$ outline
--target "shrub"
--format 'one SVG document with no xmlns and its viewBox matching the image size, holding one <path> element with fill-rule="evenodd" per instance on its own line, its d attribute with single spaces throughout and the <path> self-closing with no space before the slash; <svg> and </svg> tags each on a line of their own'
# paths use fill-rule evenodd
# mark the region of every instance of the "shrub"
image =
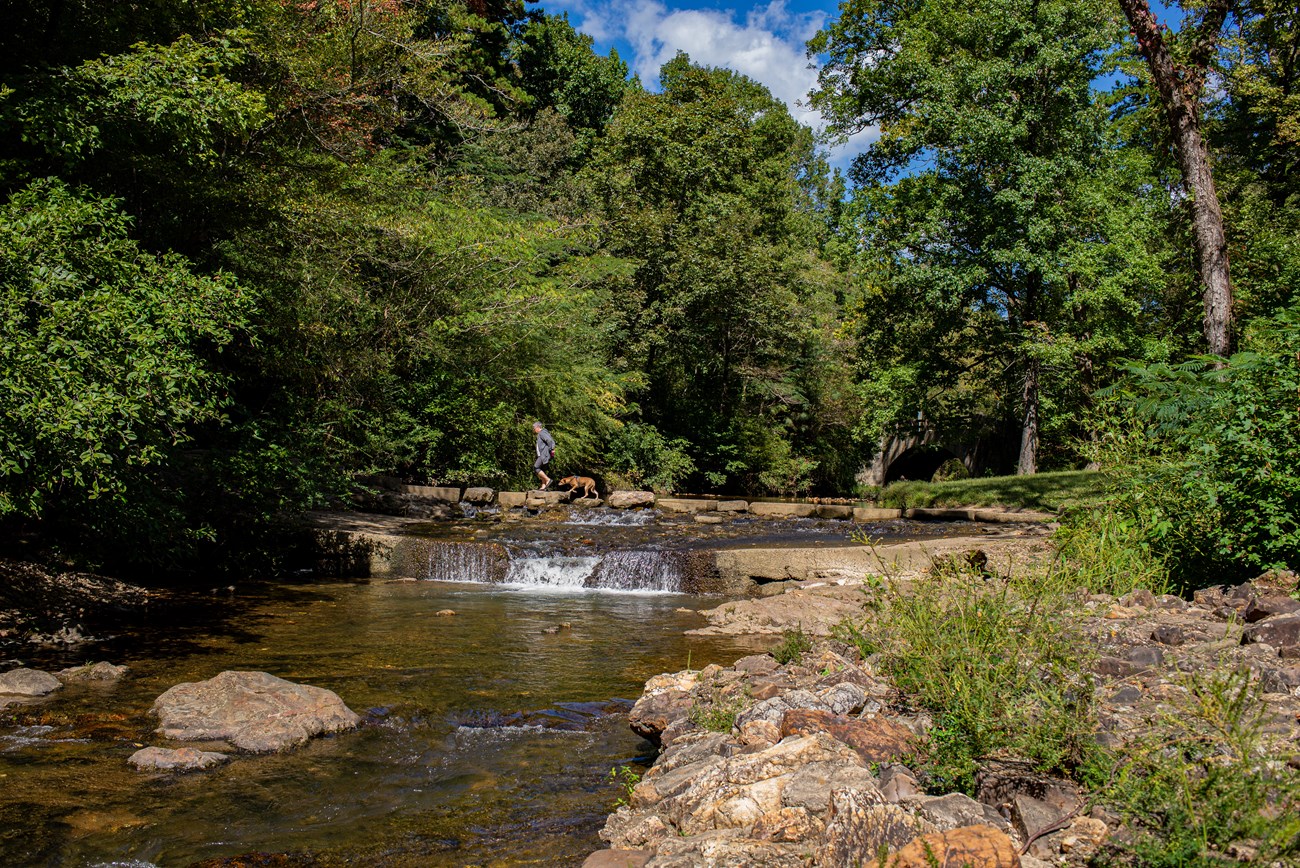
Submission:
<svg viewBox="0 0 1300 868">
<path fill-rule="evenodd" d="M 1069 772 L 1083 764 L 1094 749 L 1091 681 L 1084 668 L 1091 651 L 1064 611 L 1067 598 L 1058 573 L 1030 575 L 1024 578 L 991 579 L 963 560 L 938 563 L 926 574 L 905 587 L 896 582 L 868 604 L 872 616 L 861 626 L 845 625 L 840 632 L 865 651 L 875 650 L 881 665 L 900 688 L 933 713 L 935 724 L 924 747 L 921 770 L 936 791 L 962 790 L 972 792 L 978 758 L 999 751 L 1009 751 L 1034 762 L 1042 771 Z"/>
<path fill-rule="evenodd" d="M 1229 848 L 1246 844 L 1258 853 L 1252 861 L 1266 865 L 1296 864 L 1300 851 L 1300 778 L 1280 760 L 1260 756 L 1266 714 L 1257 683 L 1245 669 L 1188 677 L 1186 698 L 1161 720 L 1152 732 L 1129 747 L 1100 782 L 1102 799 L 1118 809 L 1137 833 L 1128 843 L 1100 861 L 1112 865 L 1140 865 L 1144 868 L 1212 868 L 1240 863 Z"/>
<path fill-rule="evenodd" d="M 1226 360 L 1203 356 L 1179 365 L 1130 366 L 1127 380 L 1105 393 L 1111 399 L 1095 456 L 1113 471 L 1114 506 L 1158 555 L 1172 559 L 1188 579 L 1222 581 L 1224 574 L 1243 576 L 1268 568 L 1300 565 L 1300 411 L 1296 397 L 1300 387 L 1300 305 L 1267 320 L 1257 320 L 1244 342 L 1247 348 Z"/>
<path fill-rule="evenodd" d="M 695 463 L 686 452 L 690 444 L 684 439 L 669 440 L 653 425 L 638 423 L 626 423 L 611 436 L 605 452 L 605 459 L 610 469 L 624 477 L 635 486 L 648 486 L 657 491 L 673 491 L 687 478 L 696 471 Z"/>
<path fill-rule="evenodd" d="M 795 630 L 787 630 L 783 632 L 783 638 L 781 643 L 771 650 L 771 655 L 779 664 L 796 663 L 801 661 L 803 653 L 812 649 L 813 645 L 811 637 L 804 633 L 800 624 Z"/>
<path fill-rule="evenodd" d="M 697 695 L 688 715 L 688 719 L 693 723 L 707 730 L 723 733 L 728 733 L 734 728 L 736 716 L 746 707 L 747 696 L 741 693 L 727 694 L 714 685 L 705 696 Z"/>
</svg>

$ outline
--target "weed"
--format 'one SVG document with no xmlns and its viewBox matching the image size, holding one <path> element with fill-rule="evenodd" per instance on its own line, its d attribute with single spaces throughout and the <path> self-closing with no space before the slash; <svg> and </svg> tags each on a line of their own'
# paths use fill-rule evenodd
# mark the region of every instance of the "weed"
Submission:
<svg viewBox="0 0 1300 868">
<path fill-rule="evenodd" d="M 1062 559 L 1058 568 L 1070 571 L 1078 585 L 1096 593 L 1107 593 L 1119 596 L 1138 588 L 1146 588 L 1157 594 L 1168 593 L 1173 586 L 1165 558 L 1155 552 L 1147 539 L 1148 531 L 1138 526 L 1134 519 L 1120 513 L 1105 503 L 1092 508 L 1070 512 L 1054 536 Z"/>
<path fill-rule="evenodd" d="M 873 653 L 900 688 L 934 713 L 935 724 L 924 746 L 924 772 L 934 788 L 972 790 L 978 758 L 999 751 L 1009 751 L 1030 760 L 1044 771 L 1070 771 L 1085 761 L 1094 748 L 1091 681 L 1084 668 L 1092 651 L 1065 612 L 1069 596 L 1062 576 L 1050 571 L 1021 578 L 991 578 L 960 558 L 937 564 L 905 588 L 896 582 L 890 593 L 877 595 L 869 605 L 873 615 L 861 625 L 846 623 L 837 630 L 837 636 L 855 644 L 864 654 Z"/>
<path fill-rule="evenodd" d="M 793 630 L 787 630 L 783 632 L 783 641 L 770 651 L 771 656 L 780 664 L 797 663 L 801 662 L 803 653 L 811 650 L 813 646 L 812 638 L 803 632 L 800 624 Z"/>
<path fill-rule="evenodd" d="M 736 716 L 748 705 L 748 692 L 728 696 L 715 686 L 706 697 L 697 696 L 688 714 L 688 719 L 693 723 L 707 730 L 723 733 L 728 733 L 734 728 Z"/>
<path fill-rule="evenodd" d="M 622 790 L 622 795 L 615 801 L 615 808 L 630 804 L 630 799 L 633 791 L 642 778 L 641 774 L 628 765 L 612 767 L 609 774 L 609 780 L 613 783 L 619 785 Z"/>
<path fill-rule="evenodd" d="M 1260 756 L 1266 716 L 1258 684 L 1247 669 L 1188 677 L 1186 698 L 1159 722 L 1154 731 L 1130 746 L 1100 784 L 1101 796 L 1121 812 L 1137 833 L 1127 848 L 1110 853 L 1108 865 L 1139 865 L 1149 868 L 1215 868 L 1239 862 L 1231 853 L 1245 844 L 1255 851 L 1259 864 L 1295 864 L 1300 851 L 1300 778 L 1279 759 Z"/>
</svg>

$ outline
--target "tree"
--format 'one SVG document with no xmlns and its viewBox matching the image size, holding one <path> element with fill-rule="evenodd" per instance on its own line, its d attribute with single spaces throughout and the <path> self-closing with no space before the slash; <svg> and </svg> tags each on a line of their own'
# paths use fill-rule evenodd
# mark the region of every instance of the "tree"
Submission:
<svg viewBox="0 0 1300 868">
<path fill-rule="evenodd" d="M 1044 369 L 1072 313 L 1081 310 L 1070 258 L 1090 213 L 1075 195 L 1099 164 L 1103 115 L 1090 90 L 1114 36 L 1098 4 L 1073 0 L 1001 0 L 972 7 L 936 0 L 899 4 L 877 0 L 853 0 L 841 6 L 842 16 L 810 42 L 810 52 L 825 57 L 812 103 L 830 119 L 832 131 L 845 135 L 879 125 L 881 136 L 855 163 L 859 205 L 854 227 L 885 303 L 886 324 L 872 325 L 903 341 L 903 354 L 918 361 L 902 379 L 911 383 L 917 409 L 927 412 L 930 392 L 960 387 L 986 393 L 999 371 L 1016 370 L 1019 384 L 1001 403 L 1016 408 L 1021 434 L 1017 473 L 1034 473 L 1038 463 Z"/>
<path fill-rule="evenodd" d="M 1146 61 L 1169 128 L 1187 194 L 1192 198 L 1192 230 L 1198 270 L 1203 287 L 1203 332 L 1211 354 L 1225 355 L 1230 351 L 1233 297 L 1229 268 L 1228 245 L 1208 147 L 1202 131 L 1201 102 L 1208 69 L 1215 58 L 1222 27 L 1236 0 L 1212 0 L 1189 15 L 1177 37 L 1159 25 L 1146 0 L 1119 0 L 1137 40 L 1138 50 Z"/>
</svg>

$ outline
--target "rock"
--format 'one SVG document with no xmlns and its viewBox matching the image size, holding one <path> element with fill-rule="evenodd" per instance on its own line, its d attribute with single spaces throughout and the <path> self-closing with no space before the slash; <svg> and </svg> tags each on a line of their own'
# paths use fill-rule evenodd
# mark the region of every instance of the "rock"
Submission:
<svg viewBox="0 0 1300 868">
<path fill-rule="evenodd" d="M 971 868 L 1019 868 L 1021 860 L 1012 842 L 1004 833 L 987 826 L 978 825 L 920 836 L 898 851 L 887 863 L 890 868 L 929 868 L 933 866 Z"/>
<path fill-rule="evenodd" d="M 435 612 L 435 615 L 439 617 L 447 617 L 454 616 L 457 614 L 455 610 L 447 609 L 442 609 Z"/>
<path fill-rule="evenodd" d="M 195 748 L 185 747 L 177 749 L 170 749 L 151 746 L 137 751 L 127 760 L 130 764 L 140 770 L 182 771 L 201 770 L 220 764 L 228 760 L 226 753 L 202 751 Z"/>
<path fill-rule="evenodd" d="M 612 508 L 620 509 L 637 508 L 647 508 L 655 506 L 655 496 L 653 492 L 647 491 L 616 490 L 609 493 L 607 500 L 607 505 Z"/>
<path fill-rule="evenodd" d="M 755 840 L 785 843 L 796 843 L 819 838 L 826 828 L 822 821 L 802 807 L 785 807 L 775 811 L 766 813 L 758 818 L 749 836 Z"/>
<path fill-rule="evenodd" d="M 766 720 L 754 720 L 746 723 L 740 730 L 740 736 L 742 743 L 749 745 L 762 744 L 775 744 L 781 740 L 780 729 L 774 724 Z"/>
<path fill-rule="evenodd" d="M 749 505 L 750 513 L 757 516 L 768 517 L 812 517 L 815 513 L 817 508 L 815 504 L 800 503 L 754 502 Z"/>
<path fill-rule="evenodd" d="M 782 716 L 781 736 L 802 735 L 824 732 L 854 749 L 865 762 L 892 762 L 915 751 L 915 737 L 909 730 L 884 718 L 856 719 L 817 710 L 791 709 Z"/>
<path fill-rule="evenodd" d="M 1300 611 L 1300 602 L 1287 596 L 1279 595 L 1271 595 L 1252 600 L 1243 611 L 1243 618 L 1246 623 L 1255 623 L 1276 615 L 1283 615 L 1290 614 Z"/>
<path fill-rule="evenodd" d="M 159 717 L 160 725 L 157 731 L 166 737 L 179 740 L 225 739 L 241 749 L 253 752 L 275 752 L 300 745 L 315 735 L 344 731 L 356 727 L 360 719 L 335 693 L 323 688 L 298 684 L 261 672 L 225 671 L 206 681 L 178 684 L 157 698 L 151 711 Z"/>
<path fill-rule="evenodd" d="M 1070 812 L 1024 793 L 1017 793 L 1011 799 L 1011 818 L 1022 840 L 1028 840 L 1043 833 L 1062 820 Z"/>
<path fill-rule="evenodd" d="M 1300 613 L 1274 616 L 1257 622 L 1246 627 L 1242 639 L 1242 643 L 1268 643 L 1283 652 L 1300 647 Z"/>
<path fill-rule="evenodd" d="M 732 665 L 735 670 L 752 675 L 766 675 L 775 671 L 780 666 L 770 655 L 763 654 L 759 655 L 752 655 L 741 658 Z"/>
<path fill-rule="evenodd" d="M 591 853 L 582 864 L 582 868 L 643 868 L 655 854 L 650 850 L 602 850 Z"/>
<path fill-rule="evenodd" d="M 597 836 L 616 849 L 625 849 L 652 848 L 672 834 L 661 818 L 655 814 L 642 811 L 636 811 L 624 805 L 608 817 L 605 825 Z"/>
<path fill-rule="evenodd" d="M 898 803 L 907 798 L 921 794 L 920 786 L 913 772 L 906 766 L 896 763 L 891 763 L 884 766 L 880 772 L 880 789 L 886 800 L 892 803 Z"/>
<path fill-rule="evenodd" d="M 823 846 L 815 855 L 814 864 L 828 868 L 857 865 L 874 865 L 881 850 L 885 848 L 892 849 L 905 846 L 919 835 L 932 831 L 926 822 L 908 813 L 898 806 L 881 802 L 879 792 L 847 789 L 833 792 L 830 799 L 831 806 Z"/>
<path fill-rule="evenodd" d="M 35 697 L 44 696 L 57 690 L 63 686 L 56 677 L 44 671 L 27 668 L 17 668 L 0 674 L 0 694 Z"/>
<path fill-rule="evenodd" d="M 853 511 L 853 521 L 862 523 L 901 519 L 903 510 L 895 508 L 856 507 Z"/>
<path fill-rule="evenodd" d="M 495 497 L 495 493 L 493 489 L 488 487 L 470 487 L 465 490 L 461 498 L 463 502 L 482 505 L 491 503 Z"/>
<path fill-rule="evenodd" d="M 527 501 L 527 492 L 510 492 L 502 491 L 497 494 L 497 503 L 503 509 L 510 509 L 524 506 Z"/>
<path fill-rule="evenodd" d="M 552 490 L 533 490 L 526 493 L 524 505 L 527 509 L 540 510 L 559 506 L 564 503 L 568 496 L 568 492 Z"/>
<path fill-rule="evenodd" d="M 730 513 L 747 512 L 749 508 L 748 502 L 743 500 L 725 500 L 716 502 L 716 507 L 717 511 Z"/>
<path fill-rule="evenodd" d="M 1186 600 L 1175 595 L 1165 594 L 1156 598 L 1155 602 L 1155 606 L 1161 609 L 1172 611 L 1183 611 L 1188 609 L 1189 605 Z"/>
<path fill-rule="evenodd" d="M 707 500 L 672 498 L 658 498 L 655 502 L 656 507 L 662 511 L 667 512 L 692 514 L 697 513 L 714 511 L 716 507 L 716 501 Z"/>
<path fill-rule="evenodd" d="M 693 519 L 696 523 L 714 525 L 723 523 L 724 519 L 722 516 L 704 513 L 702 514 L 694 514 Z"/>
<path fill-rule="evenodd" d="M 1113 704 L 1118 705 L 1131 705 L 1137 702 L 1142 698 L 1143 694 L 1141 690 L 1131 685 L 1126 685 L 1115 691 L 1108 700 Z"/>
<path fill-rule="evenodd" d="M 741 829 L 720 829 L 685 838 L 671 838 L 663 842 L 649 866 L 653 868 L 739 868 L 743 866 L 762 866 L 766 868 L 807 868 L 801 845 L 757 841 L 745 838 Z"/>
<path fill-rule="evenodd" d="M 101 661 L 91 664 L 87 664 L 62 670 L 56 675 L 63 683 L 94 683 L 115 682 L 124 676 L 128 668 L 123 665 L 115 665 L 105 661 Z"/>
<path fill-rule="evenodd" d="M 974 825 L 991 826 L 1005 832 L 1010 830 L 1008 822 L 993 807 L 982 804 L 961 793 L 951 793 L 945 796 L 925 797 L 908 800 L 906 806 L 912 809 L 916 816 L 920 817 L 932 824 L 938 831 L 943 832 Z"/>
<path fill-rule="evenodd" d="M 845 681 L 817 693 L 817 697 L 831 712 L 841 715 L 848 715 L 860 711 L 866 704 L 869 698 L 866 692 L 860 685 L 849 681 Z"/>
<path fill-rule="evenodd" d="M 828 762 L 808 764 L 794 771 L 785 783 L 782 793 L 782 801 L 785 806 L 802 808 L 818 816 L 825 815 L 829 807 L 830 794 L 834 791 L 849 789 L 865 793 L 879 790 L 876 781 L 869 769 L 856 765 L 844 765 Z"/>
<path fill-rule="evenodd" d="M 688 693 L 678 690 L 666 690 L 650 696 L 644 696 L 637 701 L 629 715 L 629 725 L 636 734 L 656 744 L 661 744 L 661 734 L 677 719 L 686 717 L 694 703 L 692 696 Z"/>
<path fill-rule="evenodd" d="M 1145 667 L 1154 667 L 1162 665 L 1164 661 L 1163 651 L 1159 647 L 1153 646 L 1137 646 L 1130 649 L 1125 656 L 1129 662 Z"/>
<path fill-rule="evenodd" d="M 1092 668 L 1095 673 L 1104 677 L 1117 678 L 1125 678 L 1137 672 L 1141 667 L 1123 659 L 1111 656 L 1101 656 L 1093 663 Z"/>
<path fill-rule="evenodd" d="M 1186 642 L 1186 631 L 1181 627 L 1173 625 L 1161 625 L 1152 630 L 1151 637 L 1152 641 L 1169 646 L 1180 646 Z"/>
<path fill-rule="evenodd" d="M 1147 589 L 1137 589 L 1120 597 L 1118 601 L 1121 606 L 1147 608 L 1154 606 L 1156 603 L 1156 599 L 1153 593 Z"/>
<path fill-rule="evenodd" d="M 1024 761 L 995 759 L 984 761 L 976 779 L 976 799 L 982 803 L 998 808 L 1005 817 L 1011 814 L 1013 797 L 1023 794 L 1046 803 L 1060 816 L 1064 816 L 1077 808 L 1082 801 L 1078 786 L 1070 781 L 1052 777 L 1036 772 L 1032 764 Z"/>
<path fill-rule="evenodd" d="M 1269 591 L 1287 595 L 1295 592 L 1300 584 L 1300 576 L 1295 571 L 1282 569 L 1284 570 L 1270 570 L 1257 577 L 1252 583 L 1256 587 Z"/>
<path fill-rule="evenodd" d="M 854 508 L 847 505 L 821 504 L 816 506 L 815 515 L 819 518 L 837 520 L 849 520 L 853 518 Z"/>
</svg>

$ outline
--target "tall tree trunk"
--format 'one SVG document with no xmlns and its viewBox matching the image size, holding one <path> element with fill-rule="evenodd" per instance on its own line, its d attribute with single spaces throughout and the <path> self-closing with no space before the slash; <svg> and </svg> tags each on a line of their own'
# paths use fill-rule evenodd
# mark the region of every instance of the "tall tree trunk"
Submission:
<svg viewBox="0 0 1300 868">
<path fill-rule="evenodd" d="M 1037 454 L 1039 442 L 1039 384 L 1040 364 L 1037 359 L 1029 359 L 1027 363 L 1022 395 L 1023 409 L 1022 435 L 1016 473 L 1018 475 L 1033 475 L 1037 469 Z"/>
<path fill-rule="evenodd" d="M 1224 223 L 1211 169 L 1208 150 L 1201 132 L 1198 107 L 1208 65 L 1214 54 L 1232 0 L 1209 0 L 1200 25 L 1191 36 L 1193 43 L 1187 64 L 1174 65 L 1161 29 L 1145 0 L 1119 0 L 1137 38 L 1139 49 L 1148 65 L 1168 121 L 1185 188 L 1192 201 L 1193 236 L 1199 272 L 1203 287 L 1203 330 L 1210 352 L 1225 356 L 1230 350 L 1232 291 Z"/>
</svg>

